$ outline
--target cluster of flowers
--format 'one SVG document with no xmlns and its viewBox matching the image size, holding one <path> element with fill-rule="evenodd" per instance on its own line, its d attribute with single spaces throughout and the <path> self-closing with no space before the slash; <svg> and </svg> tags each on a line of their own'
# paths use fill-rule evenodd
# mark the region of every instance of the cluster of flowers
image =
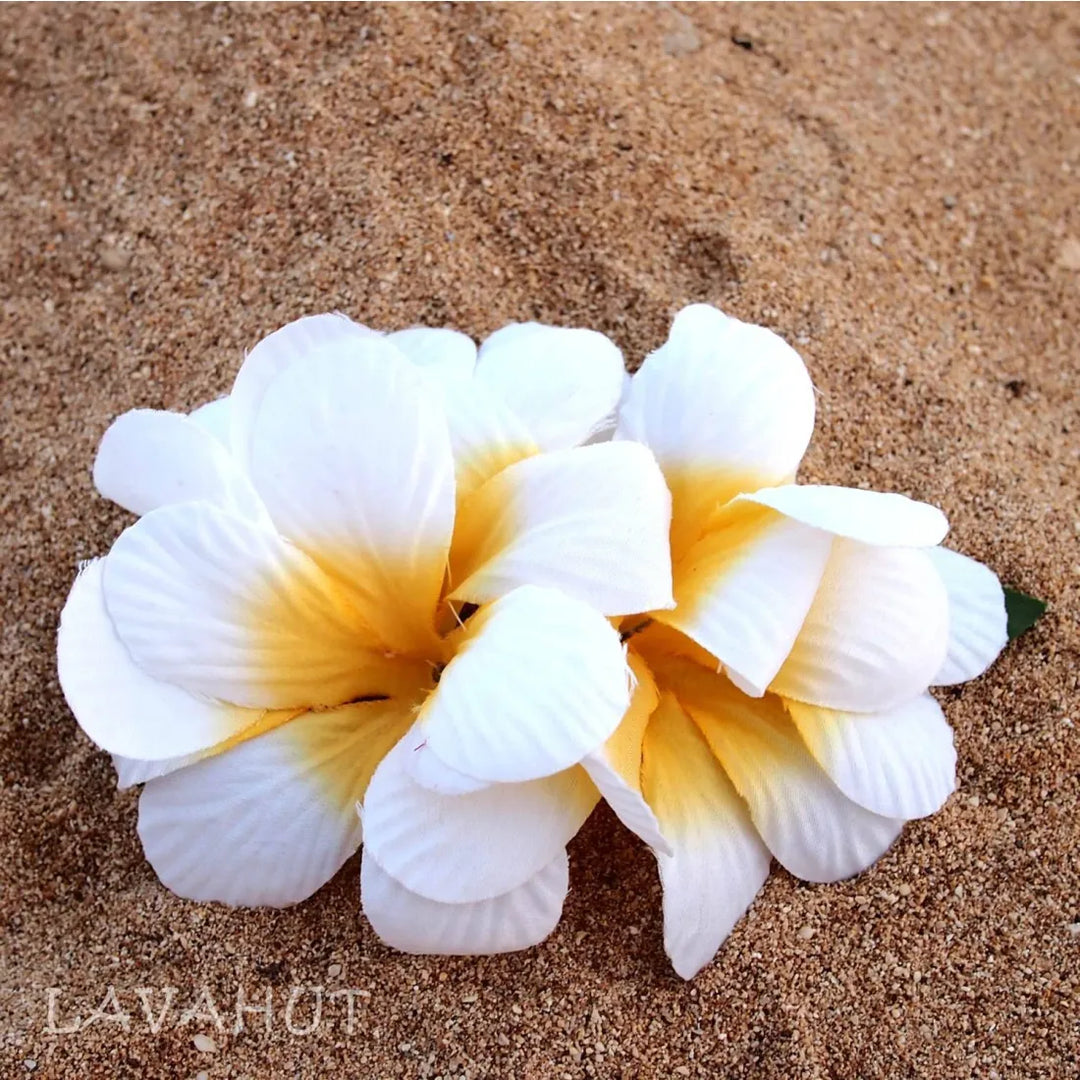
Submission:
<svg viewBox="0 0 1080 1080">
<path fill-rule="evenodd" d="M 362 845 L 362 907 L 380 939 L 410 953 L 493 953 L 539 943 L 558 922 L 568 883 L 566 846 L 601 798 L 655 853 L 663 885 L 664 946 L 677 972 L 689 978 L 709 961 L 767 878 L 772 858 L 806 881 L 842 880 L 875 862 L 909 820 L 937 811 L 955 787 L 952 733 L 928 687 L 971 679 L 990 665 L 1007 640 L 1003 590 L 988 568 L 940 546 L 948 525 L 940 510 L 899 495 L 793 482 L 814 425 L 814 391 L 801 357 L 774 333 L 697 304 L 677 315 L 668 339 L 629 379 L 618 347 L 594 331 L 515 323 L 480 346 L 456 331 L 422 328 L 382 335 L 334 313 L 300 319 L 262 340 L 245 359 L 229 396 L 188 414 L 137 409 L 120 417 L 104 435 L 93 473 L 99 491 L 141 517 L 77 577 L 62 615 L 58 644 L 60 684 L 84 732 L 113 756 L 122 787 L 143 783 L 137 831 L 161 882 L 188 899 L 280 906 L 308 898 Z"/>
</svg>

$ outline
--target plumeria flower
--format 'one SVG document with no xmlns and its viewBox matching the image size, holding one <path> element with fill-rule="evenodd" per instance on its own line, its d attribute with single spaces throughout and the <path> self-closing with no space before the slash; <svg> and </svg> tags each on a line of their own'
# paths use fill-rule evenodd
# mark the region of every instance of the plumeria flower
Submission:
<svg viewBox="0 0 1080 1080">
<path fill-rule="evenodd" d="M 971 680 L 990 665 L 1007 641 L 1004 595 L 996 577 L 986 566 L 939 546 L 948 526 L 940 510 L 895 494 L 793 483 L 814 422 L 814 390 L 799 355 L 773 333 L 696 304 L 677 315 L 667 343 L 644 361 L 621 408 L 615 439 L 641 442 L 655 452 L 673 496 L 671 537 L 676 608 L 639 613 L 622 621 L 637 686 L 627 717 L 611 740 L 585 762 L 595 778 L 608 773 L 608 798 L 619 817 L 655 849 L 663 887 L 665 948 L 679 974 L 689 978 L 710 960 L 767 878 L 772 857 L 798 878 L 819 883 L 844 879 L 868 867 L 893 843 L 905 821 L 934 813 L 955 789 L 955 752 L 950 728 L 928 687 Z"/>
<path fill-rule="evenodd" d="M 364 843 L 361 876 L 364 911 L 384 941 L 410 951 L 483 953 L 523 948 L 547 936 L 560 914 L 567 886 L 566 846 L 600 796 L 580 762 L 612 736 L 631 699 L 632 679 L 615 621 L 630 612 L 671 606 L 670 496 L 651 450 L 631 442 L 580 445 L 610 427 L 624 386 L 621 354 L 599 334 L 536 326 L 506 328 L 477 349 L 463 335 L 426 329 L 381 336 L 336 314 L 302 319 L 267 337 L 247 356 L 229 397 L 186 415 L 140 409 L 119 417 L 102 440 L 93 475 L 100 492 L 140 516 L 107 553 L 81 570 L 62 614 L 58 643 L 60 684 L 83 730 L 114 757 L 122 787 L 143 782 L 137 831 L 162 883 L 185 898 L 245 905 L 285 905 L 309 897 Z"/>
</svg>

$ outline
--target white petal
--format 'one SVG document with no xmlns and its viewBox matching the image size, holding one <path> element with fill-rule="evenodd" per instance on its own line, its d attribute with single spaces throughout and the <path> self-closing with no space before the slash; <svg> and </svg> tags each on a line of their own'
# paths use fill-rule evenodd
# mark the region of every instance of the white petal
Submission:
<svg viewBox="0 0 1080 1080">
<path fill-rule="evenodd" d="M 165 886 L 188 899 L 248 906 L 282 906 L 303 900 L 327 882 L 359 845 L 362 829 L 355 809 L 377 764 L 411 721 L 410 710 L 390 701 L 344 706 L 335 710 L 305 713 L 283 725 L 185 769 L 147 783 L 140 800 L 138 830 L 147 857 Z"/>
<path fill-rule="evenodd" d="M 194 500 L 203 500 L 255 519 L 265 515 L 260 502 L 250 484 L 221 443 L 200 424 L 185 415 L 157 410 L 139 409 L 122 414 L 107 430 L 100 445 L 94 465 L 94 482 L 101 494 L 134 513 L 142 515 L 160 506 Z"/>
<path fill-rule="evenodd" d="M 903 495 L 836 486 L 791 484 L 742 495 L 741 499 L 774 509 L 807 525 L 866 544 L 897 547 L 929 547 L 939 543 L 948 530 L 947 518 L 938 508 L 911 499 Z"/>
<path fill-rule="evenodd" d="M 768 877 L 771 856 L 753 827 L 748 813 L 700 732 L 671 695 L 665 693 L 646 730 L 643 766 L 644 792 L 674 850 L 669 854 L 656 854 L 663 888 L 664 948 L 679 976 L 691 979 L 714 955 Z"/>
<path fill-rule="evenodd" d="M 946 591 L 926 552 L 917 549 L 873 547 L 848 540 L 837 539 L 822 582 L 793 648 L 769 689 L 785 697 L 845 711 L 876 712 L 886 710 L 924 692 L 945 658 L 948 624 Z"/>
<path fill-rule="evenodd" d="M 849 877 L 870 865 L 886 851 L 901 830 L 903 821 L 874 814 L 846 798 L 811 756 L 784 709 L 782 701 L 771 694 L 761 699 L 749 698 L 723 678 L 685 661 L 674 660 L 665 674 L 680 702 L 695 720 L 738 793 L 747 803 L 756 830 L 777 859 L 793 874 L 808 881 L 827 882 Z"/>
<path fill-rule="evenodd" d="M 630 674 L 619 633 L 592 608 L 553 589 L 524 585 L 477 612 L 459 634 L 457 651 L 420 711 L 418 728 L 424 744 L 415 756 L 432 753 L 453 770 L 489 782 L 514 782 L 534 779 L 567 769 L 602 744 L 618 725 L 630 701 Z"/>
<path fill-rule="evenodd" d="M 324 352 L 286 370 L 267 388 L 251 429 L 251 476 L 278 530 L 321 564 L 351 584 L 361 599 L 363 615 L 390 648 L 424 654 L 434 639 L 433 618 L 443 581 L 455 511 L 454 468 L 446 422 L 436 392 L 383 338 L 369 337 L 357 341 L 348 356 Z"/>
<path fill-rule="evenodd" d="M 534 456 L 502 470 L 461 506 L 451 557 L 452 596 L 479 604 L 496 598 L 521 584 L 553 586 L 588 603 L 606 615 L 619 615 L 672 606 L 669 540 L 670 497 L 658 467 L 646 447 L 630 443 L 606 443 Z"/>
<path fill-rule="evenodd" d="M 539 943 L 553 931 L 561 915 L 568 884 L 568 860 L 564 849 L 546 866 L 524 884 L 500 896 L 471 903 L 439 903 L 407 890 L 364 851 L 361 868 L 361 892 L 364 912 L 378 937 L 388 946 L 407 953 L 437 955 L 489 955 L 528 948 Z"/>
<path fill-rule="evenodd" d="M 232 406 L 229 396 L 227 395 L 198 407 L 189 414 L 189 419 L 214 436 L 217 441 L 231 453 Z"/>
<path fill-rule="evenodd" d="M 937 702 L 927 693 L 885 712 L 872 714 L 840 712 L 789 701 L 787 708 L 803 740 L 819 764 L 847 797 L 865 808 L 886 817 L 911 819 L 929 816 L 941 807 L 955 788 L 956 754 L 951 730 Z"/>
<path fill-rule="evenodd" d="M 932 680 L 932 685 L 951 685 L 973 679 L 986 671 L 1007 644 L 1007 616 L 1003 589 L 996 575 L 990 568 L 975 560 L 941 547 L 935 547 L 927 552 L 944 582 L 949 604 L 949 635 L 947 655 L 944 663 Z"/>
<path fill-rule="evenodd" d="M 340 313 L 326 313 L 295 320 L 261 340 L 246 357 L 236 377 L 230 396 L 232 408 L 231 437 L 234 454 L 245 467 L 248 461 L 250 429 L 267 388 L 280 373 L 298 362 L 305 362 L 317 355 L 329 354 L 343 356 L 351 355 L 357 342 L 378 334 Z"/>
<path fill-rule="evenodd" d="M 811 437 L 814 417 L 814 392 L 802 359 L 782 339 L 764 327 L 743 323 L 705 305 L 693 305 L 678 313 L 666 344 L 647 358 L 635 376 L 620 412 L 616 438 L 643 442 L 654 451 L 674 496 L 673 546 L 677 557 L 698 538 L 712 511 L 738 493 L 791 479 Z"/>
<path fill-rule="evenodd" d="M 670 855 L 672 850 L 642 792 L 642 744 L 646 728 L 659 700 L 656 685 L 648 666 L 639 655 L 631 651 L 627 657 L 636 682 L 630 705 L 618 727 L 605 744 L 584 758 L 582 764 L 603 797 L 623 824 L 655 850 Z"/>
<path fill-rule="evenodd" d="M 498 896 L 522 885 L 552 861 L 584 822 L 599 797 L 582 769 L 575 768 L 543 779 L 516 784 L 496 784 L 466 795 L 441 795 L 417 785 L 409 775 L 408 760 L 421 740 L 413 730 L 385 757 L 372 779 L 362 807 L 366 852 L 408 890 L 443 903 L 475 902 Z"/>
<path fill-rule="evenodd" d="M 458 506 L 489 479 L 508 466 L 540 451 L 524 423 L 496 393 L 475 379 L 468 382 L 455 382 L 442 386 L 442 402 L 446 415 L 454 458 Z"/>
<path fill-rule="evenodd" d="M 196 697 L 169 683 L 158 681 L 138 667 L 118 637 L 106 609 L 102 585 L 105 559 L 91 562 L 77 577 L 61 615 L 57 646 L 59 679 L 67 702 L 83 730 L 98 745 L 109 752 L 140 760 L 162 761 L 204 750 L 244 730 L 257 720 L 262 713 Z"/>
<path fill-rule="evenodd" d="M 823 577 L 833 543 L 831 535 L 769 510 L 734 502 L 715 518 L 709 532 L 692 547 L 674 569 L 676 608 L 672 611 L 656 612 L 656 618 L 688 635 L 722 663 L 730 678 L 747 694 L 762 696 L 792 648 Z"/>
<path fill-rule="evenodd" d="M 112 762 L 117 774 L 117 786 L 119 790 L 124 790 L 169 774 L 203 759 L 204 751 L 192 754 L 153 761 L 125 757 L 117 754 L 112 755 Z"/>
<path fill-rule="evenodd" d="M 409 768 L 413 781 L 432 791 L 447 795 L 461 795 L 489 786 L 489 781 L 469 776 L 450 766 L 440 758 L 424 743 L 422 733 L 417 729 L 418 742 L 414 753 L 409 760 Z"/>
<path fill-rule="evenodd" d="M 609 423 L 620 401 L 625 369 L 621 352 L 608 338 L 594 331 L 529 323 L 508 325 L 488 337 L 481 345 L 476 366 L 476 379 L 495 390 L 524 422 L 542 451 L 578 446 Z"/>
<path fill-rule="evenodd" d="M 476 360 L 477 350 L 475 343 L 465 334 L 445 328 L 414 327 L 387 335 L 387 340 L 403 353 L 414 365 L 439 383 L 471 382 Z"/>
<path fill-rule="evenodd" d="M 395 666 L 374 644 L 346 585 L 325 574 L 310 558 L 269 530 L 201 502 L 158 508 L 122 533 L 104 564 L 105 603 L 119 638 L 145 673 L 204 696 L 251 707 L 282 708 L 337 704 L 360 697 L 396 692 Z M 157 755 L 128 756 L 170 756 L 177 751 L 166 750 Z M 415 682 L 424 681 L 419 664 Z"/>
</svg>

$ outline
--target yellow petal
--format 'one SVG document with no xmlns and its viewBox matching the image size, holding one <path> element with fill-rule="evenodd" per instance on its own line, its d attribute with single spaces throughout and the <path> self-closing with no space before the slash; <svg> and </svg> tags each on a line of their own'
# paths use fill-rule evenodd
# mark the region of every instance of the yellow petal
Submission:
<svg viewBox="0 0 1080 1080">
<path fill-rule="evenodd" d="M 664 947 L 678 974 L 688 979 L 710 960 L 765 881 L 770 866 L 770 854 L 756 833 L 745 807 L 696 726 L 672 694 L 664 691 L 646 730 L 643 752 L 643 790 L 671 847 L 671 854 L 656 854 L 664 892 Z"/>
</svg>

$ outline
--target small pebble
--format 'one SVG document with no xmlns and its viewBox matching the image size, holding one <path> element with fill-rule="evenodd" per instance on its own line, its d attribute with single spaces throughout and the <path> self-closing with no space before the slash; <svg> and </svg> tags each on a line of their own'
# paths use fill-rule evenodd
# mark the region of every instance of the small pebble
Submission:
<svg viewBox="0 0 1080 1080">
<path fill-rule="evenodd" d="M 803 925 L 798 932 L 798 937 L 803 940 L 806 941 L 810 940 L 815 934 L 815 929 L 809 925 Z"/>
<path fill-rule="evenodd" d="M 341 975 L 343 969 L 341 964 L 337 963 L 332 963 L 328 969 L 328 976 L 331 978 L 336 978 Z"/>
<path fill-rule="evenodd" d="M 957 197 L 950 195 L 943 196 L 943 204 L 946 209 L 951 210 L 957 206 Z"/>
<path fill-rule="evenodd" d="M 131 259 L 131 253 L 116 247 L 107 247 L 102 250 L 100 258 L 101 262 L 105 269 L 114 272 L 118 272 L 125 269 L 129 266 Z"/>
<path fill-rule="evenodd" d="M 196 1049 L 202 1053 L 215 1053 L 218 1049 L 215 1040 L 209 1036 L 202 1033 L 198 1033 L 193 1038 L 193 1042 Z"/>
</svg>

